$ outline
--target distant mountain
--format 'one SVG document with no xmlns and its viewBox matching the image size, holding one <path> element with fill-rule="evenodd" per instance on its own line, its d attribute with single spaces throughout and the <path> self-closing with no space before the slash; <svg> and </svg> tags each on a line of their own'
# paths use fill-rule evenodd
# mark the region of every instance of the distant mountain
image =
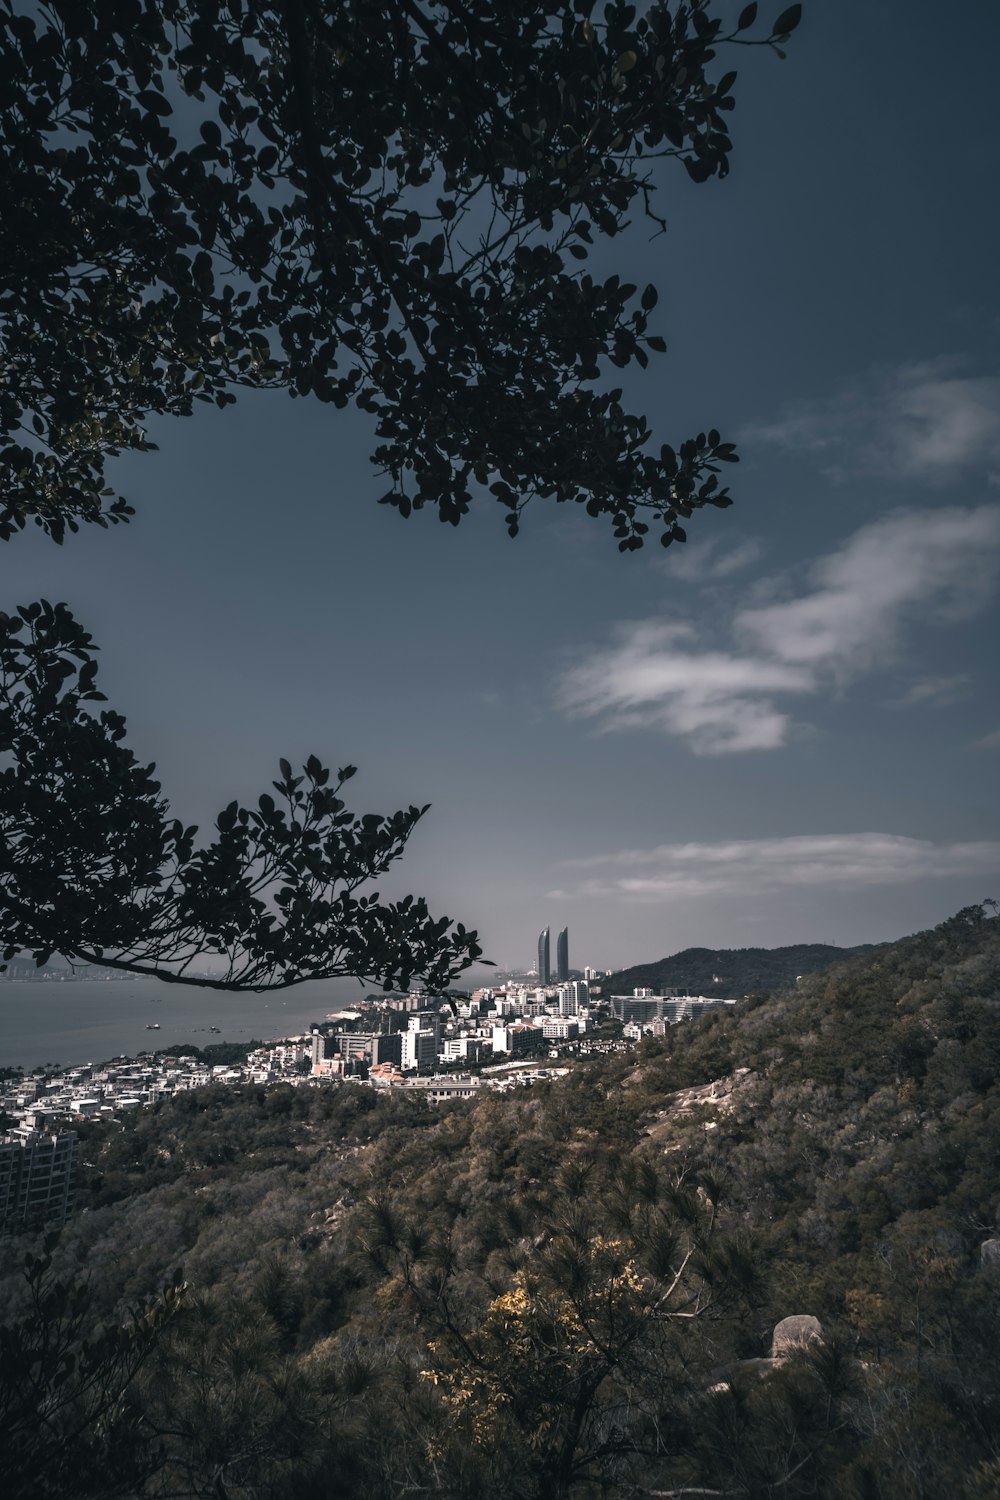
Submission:
<svg viewBox="0 0 1000 1500">
<path fill-rule="evenodd" d="M 699 994 L 732 998 L 762 990 L 780 990 L 792 987 L 798 976 L 816 971 L 850 958 L 872 952 L 880 945 L 869 944 L 846 948 L 823 944 L 799 944 L 774 949 L 752 948 L 725 950 L 690 948 L 671 956 L 616 972 L 602 983 L 602 993 L 629 994 L 634 988 L 649 988 L 658 993 L 677 989 Z"/>
<path fill-rule="evenodd" d="M 62 982 L 83 981 L 127 980 L 133 976 L 112 968 L 86 964 L 76 964 L 72 966 L 60 960 L 38 966 L 31 957 L 15 957 L 0 969 L 0 981 Z"/>
</svg>

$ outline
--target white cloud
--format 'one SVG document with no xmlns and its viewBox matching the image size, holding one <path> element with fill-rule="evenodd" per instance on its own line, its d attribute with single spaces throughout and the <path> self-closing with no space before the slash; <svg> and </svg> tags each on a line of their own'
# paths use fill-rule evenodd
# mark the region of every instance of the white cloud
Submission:
<svg viewBox="0 0 1000 1500">
<path fill-rule="evenodd" d="M 1000 749 L 1000 729 L 982 737 L 975 742 L 974 748 L 981 749 Z"/>
<path fill-rule="evenodd" d="M 812 684 L 808 673 L 782 663 L 690 648 L 696 634 L 692 626 L 649 622 L 622 628 L 618 645 L 596 653 L 566 674 L 559 688 L 558 701 L 571 714 L 601 718 L 605 730 L 655 726 L 692 741 L 695 748 L 711 753 L 773 748 L 784 741 L 787 725 L 785 717 L 773 708 L 770 695 L 779 692 L 809 692 Z"/>
<path fill-rule="evenodd" d="M 891 653 L 897 630 L 916 610 L 926 619 L 928 605 L 937 617 L 958 617 L 976 612 L 987 598 L 995 577 L 1000 541 L 1000 506 L 983 506 L 969 509 L 950 508 L 926 512 L 900 512 L 861 528 L 842 549 L 818 561 L 811 570 L 812 589 L 797 598 L 764 607 L 745 609 L 736 616 L 735 625 L 741 635 L 749 634 L 765 654 L 786 661 L 836 667 L 855 675 L 864 666 Z"/>
<path fill-rule="evenodd" d="M 934 483 L 950 480 L 972 471 L 995 473 L 1000 465 L 1000 377 L 957 375 L 955 361 L 941 360 L 880 373 L 824 400 L 791 408 L 776 422 L 743 433 L 744 442 L 764 441 L 788 450 L 826 454 L 830 472 L 841 479 L 859 473 Z"/>
<path fill-rule="evenodd" d="M 905 627 L 914 616 L 923 622 L 964 617 L 982 607 L 988 597 L 1000 558 L 1000 506 L 900 512 L 862 528 L 839 550 L 815 562 L 803 587 L 789 599 L 739 609 L 729 622 L 716 622 L 722 633 L 740 642 L 738 647 L 705 648 L 692 625 L 650 620 L 620 627 L 614 645 L 593 652 L 565 673 L 557 689 L 557 702 L 568 714 L 596 719 L 604 730 L 655 727 L 687 741 L 697 753 L 718 754 L 771 749 L 786 743 L 794 725 L 782 697 L 812 695 L 846 683 L 895 657 Z"/>
<path fill-rule="evenodd" d="M 906 691 L 890 701 L 889 706 L 896 707 L 907 707 L 923 705 L 931 705 L 942 707 L 959 701 L 969 695 L 972 685 L 970 676 L 964 673 L 947 676 L 940 676 L 921 678 L 913 682 Z"/>
<path fill-rule="evenodd" d="M 756 540 L 743 541 L 727 546 L 720 538 L 700 535 L 680 546 L 674 545 L 667 552 L 661 563 L 663 571 L 675 580 L 700 583 L 725 579 L 759 561 L 764 551 L 762 544 Z"/>
<path fill-rule="evenodd" d="M 857 834 L 819 835 L 661 845 L 648 849 L 633 849 L 566 862 L 566 868 L 589 872 L 574 889 L 548 893 L 562 899 L 589 897 L 644 903 L 727 893 L 772 891 L 792 887 L 871 887 L 906 884 L 931 878 L 985 876 L 1000 872 L 1000 841 L 942 843 L 885 833 L 866 832 Z"/>
</svg>

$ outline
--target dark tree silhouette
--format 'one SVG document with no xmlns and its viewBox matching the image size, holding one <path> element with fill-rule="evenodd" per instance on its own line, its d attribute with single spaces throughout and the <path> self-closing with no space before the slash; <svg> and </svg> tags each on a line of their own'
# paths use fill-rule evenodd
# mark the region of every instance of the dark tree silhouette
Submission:
<svg viewBox="0 0 1000 1500">
<path fill-rule="evenodd" d="M 707 0 L 631 5 L 502 4 L 492 0 L 172 0 L 0 0 L 0 541 L 35 523 L 58 541 L 82 524 L 126 521 L 133 508 L 106 483 L 110 459 L 152 446 L 144 425 L 152 415 L 189 415 L 197 400 L 229 405 L 240 388 L 278 388 L 371 415 L 387 502 L 405 516 L 427 505 L 456 525 L 479 493 L 500 502 L 511 536 L 532 497 L 577 502 L 610 520 L 620 551 L 636 550 L 654 524 L 664 544 L 686 538 L 681 522 L 700 506 L 730 504 L 717 472 L 737 455 L 715 430 L 656 449 L 647 419 L 629 412 L 605 377 L 666 348 L 649 326 L 657 291 L 587 274 L 592 245 L 617 236 L 637 211 L 658 227 L 651 162 L 674 156 L 697 183 L 728 172 L 733 71 L 713 76 L 720 44 L 774 48 L 800 21 L 797 3 L 756 36 L 757 4 L 747 4 L 728 31 Z M 270 987 L 339 974 L 442 989 L 480 953 L 475 934 L 431 917 L 420 899 L 384 904 L 366 886 L 398 857 L 423 809 L 354 818 L 338 795 L 353 767 L 331 776 L 315 758 L 295 777 L 290 765 L 253 810 L 230 803 L 207 847 L 168 814 L 158 783 L 125 746 L 122 716 L 85 706 L 96 698 L 91 640 L 63 606 L 40 603 L 1 618 L 0 779 L 0 938 L 8 958 L 25 948 L 41 962 L 52 952 L 190 983 L 198 954 L 223 957 L 225 987 Z"/>
<path fill-rule="evenodd" d="M 373 460 L 389 481 L 383 500 L 405 515 L 428 504 L 456 525 L 479 492 L 502 505 L 511 534 L 532 497 L 582 503 L 590 514 L 608 516 L 622 551 L 637 548 L 653 524 L 665 543 L 685 537 L 680 523 L 698 507 L 731 503 L 716 475 L 736 454 L 714 429 L 662 447 L 604 377 L 666 347 L 648 327 L 657 292 L 586 272 L 592 244 L 618 235 L 637 211 L 659 226 L 650 164 L 674 156 L 697 183 L 728 172 L 733 73 L 712 69 L 721 43 L 777 47 L 800 20 L 796 3 L 756 38 L 757 4 L 748 4 L 728 32 L 708 0 L 636 7 L 614 2 L 591 20 L 592 5 L 466 0 L 163 0 L 0 0 L 0 343 L 2 351 L 0 538 L 35 520 L 57 540 L 86 520 L 106 525 L 133 513 L 106 483 L 106 463 L 121 451 L 148 449 L 147 417 L 190 414 L 196 401 L 231 403 L 239 387 L 274 388 L 371 413 L 378 438 Z"/>
<path fill-rule="evenodd" d="M 0 919 L 5 961 L 28 949 L 40 965 L 53 953 L 179 982 L 229 989 L 281 988 L 309 979 L 356 975 L 393 988 L 417 979 L 439 992 L 481 954 L 476 933 L 432 917 L 420 898 L 385 903 L 369 887 L 400 855 L 425 808 L 358 817 L 348 811 L 340 793 L 356 768 L 342 768 L 335 778 L 312 756 L 299 776 L 282 760 L 281 777 L 251 810 L 233 802 L 218 815 L 214 841 L 196 847 L 196 829 L 171 820 L 152 766 L 143 766 L 124 742 L 125 720 L 115 712 L 90 710 L 99 699 L 92 640 L 65 607 L 41 602 L 0 617 L 0 753 L 8 763 L 0 771 Z M 192 972 L 193 962 L 207 954 L 224 961 L 212 977 Z"/>
</svg>

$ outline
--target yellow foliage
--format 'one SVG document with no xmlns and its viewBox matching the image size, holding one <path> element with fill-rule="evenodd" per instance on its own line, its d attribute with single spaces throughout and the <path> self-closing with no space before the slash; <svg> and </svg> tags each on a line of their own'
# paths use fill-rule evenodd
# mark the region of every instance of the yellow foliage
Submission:
<svg viewBox="0 0 1000 1500">
<path fill-rule="evenodd" d="M 607 1341 L 635 1326 L 635 1320 L 647 1317 L 658 1295 L 656 1283 L 639 1272 L 625 1240 L 596 1238 L 589 1244 L 585 1291 L 572 1297 L 554 1287 L 540 1288 L 525 1270 L 516 1271 L 511 1288 L 492 1299 L 478 1328 L 465 1338 L 467 1353 L 457 1356 L 446 1351 L 441 1341 L 428 1345 L 436 1365 L 420 1372 L 420 1378 L 434 1385 L 450 1414 L 476 1443 L 495 1444 L 498 1425 L 521 1405 L 530 1413 L 531 1440 L 535 1445 L 546 1441 L 578 1376 L 607 1357 Z"/>
</svg>

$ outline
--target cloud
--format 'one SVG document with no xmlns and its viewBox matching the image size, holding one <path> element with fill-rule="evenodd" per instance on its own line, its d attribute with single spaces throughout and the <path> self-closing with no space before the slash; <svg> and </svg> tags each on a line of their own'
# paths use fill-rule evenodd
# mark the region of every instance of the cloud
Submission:
<svg viewBox="0 0 1000 1500">
<path fill-rule="evenodd" d="M 594 651 L 565 672 L 557 688 L 557 703 L 568 715 L 595 719 L 604 731 L 653 727 L 685 740 L 697 753 L 718 754 L 774 749 L 786 743 L 794 728 L 790 712 L 780 701 L 789 696 L 806 697 L 839 688 L 895 657 L 906 626 L 917 617 L 923 623 L 966 617 L 982 607 L 989 595 L 1000 558 L 1000 506 L 902 511 L 860 529 L 842 548 L 815 562 L 799 590 L 768 604 L 739 608 L 729 621 L 712 622 L 725 643 L 708 650 L 690 623 L 643 621 L 619 627 L 614 645 Z"/>
<path fill-rule="evenodd" d="M 975 613 L 990 595 L 1000 551 L 1000 506 L 984 506 L 966 509 L 950 508 L 927 512 L 900 512 L 860 529 L 841 550 L 819 560 L 811 570 L 812 589 L 795 599 L 739 612 L 734 623 L 741 635 L 748 634 L 765 653 L 785 661 L 836 667 L 855 675 L 864 666 L 890 655 L 898 629 L 915 611 L 926 619 L 928 605 L 937 618 L 959 618 Z"/>
<path fill-rule="evenodd" d="M 995 476 L 1000 468 L 1000 376 L 959 376 L 952 361 L 937 361 L 880 373 L 823 400 L 790 408 L 778 421 L 743 432 L 744 443 L 765 442 L 784 449 L 827 455 L 829 474 L 841 479 L 861 474 L 874 474 L 885 478 L 940 483 L 975 470 Z"/>
<path fill-rule="evenodd" d="M 749 540 L 728 546 L 719 539 L 700 535 L 684 545 L 671 547 L 662 561 L 662 569 L 675 580 L 700 583 L 725 579 L 759 561 L 765 550 L 759 541 Z"/>
<path fill-rule="evenodd" d="M 888 702 L 891 707 L 908 707 L 921 705 L 943 707 L 961 700 L 969 695 L 972 685 L 970 675 L 963 673 L 949 676 L 929 677 L 915 680 L 904 693 Z"/>
<path fill-rule="evenodd" d="M 661 845 L 648 849 L 633 849 L 565 862 L 565 868 L 590 872 L 572 889 L 548 893 L 556 899 L 591 897 L 637 903 L 651 903 L 684 898 L 808 887 L 851 888 L 899 885 L 932 878 L 987 876 L 1000 872 L 1000 840 L 941 843 L 886 833 L 867 832 L 854 834 L 818 835 Z"/>
<path fill-rule="evenodd" d="M 982 737 L 974 743 L 974 748 L 979 749 L 1000 749 L 1000 729 Z"/>
<path fill-rule="evenodd" d="M 773 708 L 771 695 L 778 692 L 809 692 L 813 684 L 807 671 L 783 663 L 697 649 L 688 644 L 697 638 L 689 625 L 648 622 L 621 628 L 619 643 L 571 669 L 560 684 L 557 701 L 569 714 L 601 718 L 605 730 L 656 726 L 693 742 L 695 748 L 711 753 L 772 748 L 784 742 L 787 720 Z"/>
</svg>

